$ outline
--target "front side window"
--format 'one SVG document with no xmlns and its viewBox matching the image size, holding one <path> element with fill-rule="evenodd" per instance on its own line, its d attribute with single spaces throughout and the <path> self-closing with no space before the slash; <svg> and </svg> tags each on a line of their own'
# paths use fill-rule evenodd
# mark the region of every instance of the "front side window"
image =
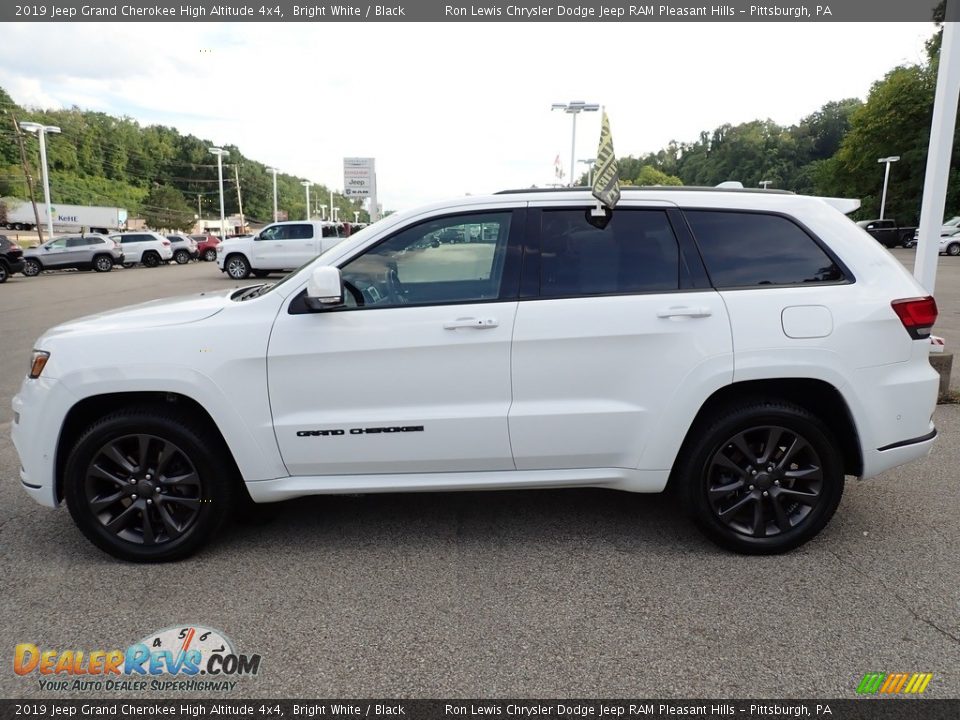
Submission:
<svg viewBox="0 0 960 720">
<path fill-rule="evenodd" d="M 347 305 L 388 307 L 411 304 L 442 304 L 496 299 L 500 293 L 512 213 L 507 212 L 454 216 L 429 221 L 404 230 L 372 248 L 342 267 Z M 461 241 L 480 235 L 482 228 L 486 228 L 486 241 Z"/>
<path fill-rule="evenodd" d="M 66 246 L 68 238 L 64 237 L 51 241 L 45 245 L 46 248 L 51 249 L 64 249 Z"/>
<path fill-rule="evenodd" d="M 792 221 L 782 216 L 757 213 L 697 210 L 687 210 L 685 213 L 701 250 L 706 267 L 714 286 L 724 288 L 802 284 L 843 281 L 843 271 L 805 231 Z"/>
<path fill-rule="evenodd" d="M 591 223 L 587 211 L 581 209 L 543 210 L 541 225 L 540 297 L 564 297 L 590 295 L 635 293 L 676 290 L 679 286 L 679 251 L 677 241 L 665 212 L 661 210 L 617 209 L 604 227 Z"/>
<path fill-rule="evenodd" d="M 288 226 L 280 225 L 266 227 L 259 235 L 257 240 L 267 241 L 271 241 L 288 239 Z"/>
</svg>

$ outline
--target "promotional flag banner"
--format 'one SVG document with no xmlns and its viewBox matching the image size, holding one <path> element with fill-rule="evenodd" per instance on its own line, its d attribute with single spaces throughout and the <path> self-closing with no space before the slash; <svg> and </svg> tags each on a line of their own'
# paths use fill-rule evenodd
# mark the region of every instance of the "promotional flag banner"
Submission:
<svg viewBox="0 0 960 720">
<path fill-rule="evenodd" d="M 593 196 L 601 203 L 612 210 L 620 199 L 620 189 L 618 175 L 618 166 L 614 151 L 608 116 L 604 110 L 602 116 L 601 134 L 596 159 L 595 173 L 592 191 Z"/>
</svg>

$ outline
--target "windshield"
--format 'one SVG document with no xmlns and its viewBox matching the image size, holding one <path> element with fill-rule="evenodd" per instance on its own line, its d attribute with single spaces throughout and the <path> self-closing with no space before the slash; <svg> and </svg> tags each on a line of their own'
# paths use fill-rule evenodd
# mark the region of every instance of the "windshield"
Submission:
<svg viewBox="0 0 960 720">
<path fill-rule="evenodd" d="M 948 226 L 953 227 L 960 226 L 960 216 L 956 216 L 948 220 L 944 224 L 944 226 Z"/>
</svg>

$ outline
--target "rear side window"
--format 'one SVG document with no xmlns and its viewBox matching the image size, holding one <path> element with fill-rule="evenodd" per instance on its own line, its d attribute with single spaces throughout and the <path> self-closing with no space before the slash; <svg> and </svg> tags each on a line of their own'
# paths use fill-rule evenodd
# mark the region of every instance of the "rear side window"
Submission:
<svg viewBox="0 0 960 720">
<path fill-rule="evenodd" d="M 844 281 L 843 271 L 807 233 L 792 221 L 781 216 L 758 213 L 688 210 L 685 214 L 694 233 L 712 282 L 718 288 L 750 287 L 768 285 L 788 285 Z"/>
<path fill-rule="evenodd" d="M 601 228 L 589 223 L 584 209 L 571 210 L 543 210 L 541 225 L 540 297 L 550 297 L 634 293 L 676 290 L 679 286 L 679 253 L 677 241 L 665 212 L 659 210 L 619 209 L 614 212 L 606 226 Z M 481 228 L 480 238 L 487 234 L 486 228 Z"/>
<path fill-rule="evenodd" d="M 309 224 L 299 224 L 288 226 L 287 235 L 287 239 L 312 239 L 314 234 L 313 226 Z"/>
</svg>

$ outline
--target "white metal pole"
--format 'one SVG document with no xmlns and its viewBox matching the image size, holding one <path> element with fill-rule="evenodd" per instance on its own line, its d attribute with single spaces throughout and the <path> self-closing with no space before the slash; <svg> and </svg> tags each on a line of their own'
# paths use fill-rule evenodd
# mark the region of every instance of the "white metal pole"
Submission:
<svg viewBox="0 0 960 720">
<path fill-rule="evenodd" d="M 49 179 L 49 175 L 45 145 L 45 128 L 39 128 L 38 133 L 42 168 L 43 172 L 44 195 L 47 214 L 47 221 L 48 237 L 52 239 L 53 235 L 52 209 L 50 196 Z"/>
<path fill-rule="evenodd" d="M 278 217 L 278 205 L 277 182 L 277 168 L 271 168 L 272 173 L 273 177 L 273 221 L 277 223 Z"/>
<path fill-rule="evenodd" d="M 334 194 L 332 189 L 329 196 L 330 217 L 332 221 L 334 214 Z"/>
<path fill-rule="evenodd" d="M 930 293 L 934 292 L 939 251 L 939 231 L 943 218 L 960 89 L 960 0 L 947 0 L 943 33 L 925 179 L 922 199 L 918 246 L 914 274 L 919 283 Z"/>
<path fill-rule="evenodd" d="M 573 187 L 575 183 L 574 175 L 575 173 L 575 161 L 576 139 L 576 128 L 577 112 L 573 112 L 572 115 L 573 120 L 572 127 L 571 161 L 570 170 L 569 186 Z"/>
<path fill-rule="evenodd" d="M 310 183 L 304 183 L 306 194 L 306 220 L 311 220 L 310 205 Z"/>
<path fill-rule="evenodd" d="M 886 158 L 885 163 L 884 181 L 882 193 L 881 204 L 879 219 L 883 221 L 885 210 L 885 201 L 887 192 L 891 161 Z"/>
</svg>

